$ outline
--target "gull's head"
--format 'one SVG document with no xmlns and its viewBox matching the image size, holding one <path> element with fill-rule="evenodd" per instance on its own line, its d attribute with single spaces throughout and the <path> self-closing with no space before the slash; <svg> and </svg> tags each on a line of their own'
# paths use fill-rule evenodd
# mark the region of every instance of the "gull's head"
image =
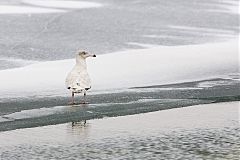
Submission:
<svg viewBox="0 0 240 160">
<path fill-rule="evenodd" d="M 77 59 L 80 58 L 87 59 L 85 58 L 92 57 L 96 57 L 96 55 L 95 54 L 91 54 L 85 51 L 78 51 L 77 54 Z"/>
</svg>

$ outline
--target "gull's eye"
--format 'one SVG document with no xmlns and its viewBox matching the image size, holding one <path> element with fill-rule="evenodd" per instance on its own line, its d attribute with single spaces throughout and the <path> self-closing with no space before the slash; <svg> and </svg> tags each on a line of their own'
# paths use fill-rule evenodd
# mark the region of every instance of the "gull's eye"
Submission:
<svg viewBox="0 0 240 160">
<path fill-rule="evenodd" d="M 85 55 L 88 53 L 84 52 L 82 53 Z"/>
</svg>

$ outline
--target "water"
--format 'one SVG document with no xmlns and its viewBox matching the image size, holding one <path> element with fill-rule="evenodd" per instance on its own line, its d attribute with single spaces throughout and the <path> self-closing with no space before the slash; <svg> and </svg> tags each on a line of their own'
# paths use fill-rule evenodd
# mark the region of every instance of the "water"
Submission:
<svg viewBox="0 0 240 160">
<path fill-rule="evenodd" d="M 127 90 L 112 91 L 96 93 L 87 96 L 87 100 L 91 104 L 82 105 L 82 104 L 71 106 L 66 104 L 70 101 L 70 96 L 56 96 L 30 97 L 11 99 L 3 98 L 0 104 L 1 108 L 0 115 L 0 131 L 11 130 L 21 128 L 25 128 L 70 122 L 74 121 L 94 119 L 97 118 L 110 117 L 135 114 L 169 109 L 192 105 L 210 103 L 228 101 L 236 101 L 240 99 L 239 92 L 240 85 L 239 80 L 233 79 L 210 79 L 212 80 L 207 80 L 185 83 L 166 85 L 131 88 Z M 80 102 L 82 97 L 78 96 L 76 98 L 76 102 Z"/>
<path fill-rule="evenodd" d="M 16 130 L 14 131 L 0 132 L 0 138 L 1 143 L 0 150 L 1 159 L 224 159 L 235 160 L 239 159 L 239 134 L 238 116 L 237 112 L 239 108 L 239 102 L 233 102 L 231 103 L 223 103 L 182 108 L 129 116 L 87 121 L 85 125 L 84 122 L 77 122 L 58 125 Z"/>
</svg>

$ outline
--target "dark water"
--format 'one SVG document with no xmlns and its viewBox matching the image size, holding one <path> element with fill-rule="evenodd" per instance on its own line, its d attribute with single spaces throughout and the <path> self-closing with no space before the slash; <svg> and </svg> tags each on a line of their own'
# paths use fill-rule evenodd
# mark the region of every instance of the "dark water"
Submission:
<svg viewBox="0 0 240 160">
<path fill-rule="evenodd" d="M 162 0 L 93 0 L 102 4 L 103 7 L 91 9 L 76 10 L 65 13 L 41 14 L 0 14 L 0 69 L 12 68 L 27 64 L 17 61 L 13 59 L 33 60 L 40 61 L 72 58 L 77 49 L 85 49 L 96 54 L 102 54 L 126 49 L 139 48 L 143 48 L 134 43 L 174 46 L 178 45 L 197 44 L 225 40 L 237 35 L 239 31 L 238 15 L 229 11 L 225 8 L 231 6 L 228 1 L 212 0 L 185 0 L 181 1 L 175 0 L 168 1 Z M 9 1 L 4 0 L 4 4 L 8 4 Z M 18 2 L 20 1 L 11 1 L 11 3 Z"/>
</svg>

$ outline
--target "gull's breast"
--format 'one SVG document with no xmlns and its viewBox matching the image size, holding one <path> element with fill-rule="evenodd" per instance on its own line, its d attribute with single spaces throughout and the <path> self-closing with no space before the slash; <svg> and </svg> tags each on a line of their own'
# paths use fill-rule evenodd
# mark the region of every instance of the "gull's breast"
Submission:
<svg viewBox="0 0 240 160">
<path fill-rule="evenodd" d="M 71 90 L 75 92 L 80 92 L 78 91 L 86 90 L 86 88 L 89 89 L 91 88 L 91 81 L 88 73 L 86 69 L 79 69 L 78 67 L 74 67 L 73 69 L 68 75 L 66 79 L 66 87 Z"/>
</svg>

